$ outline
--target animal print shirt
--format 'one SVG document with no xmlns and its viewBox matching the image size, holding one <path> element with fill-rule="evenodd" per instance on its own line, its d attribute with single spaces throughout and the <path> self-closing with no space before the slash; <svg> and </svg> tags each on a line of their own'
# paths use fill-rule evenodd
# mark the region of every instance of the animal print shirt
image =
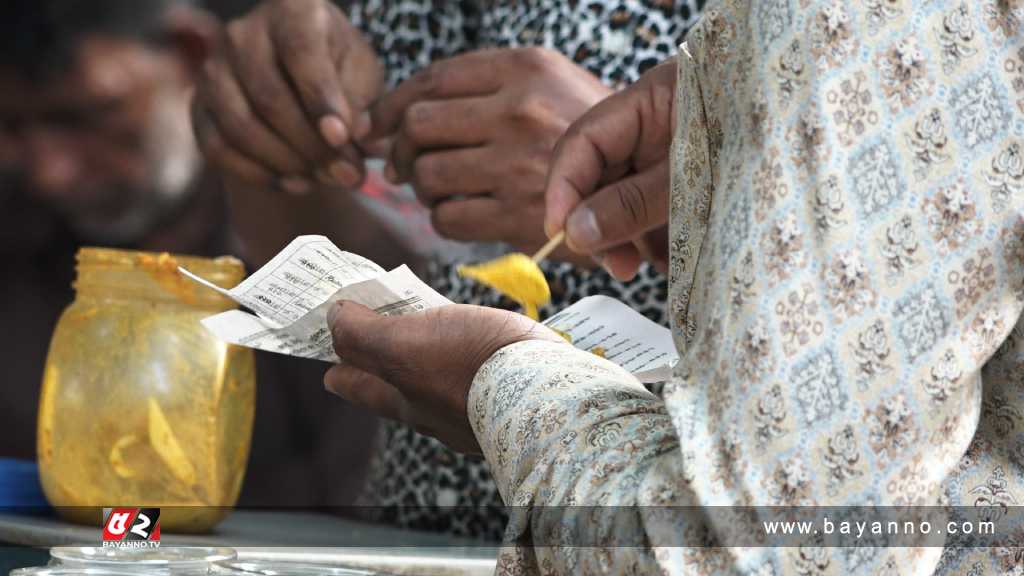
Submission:
<svg viewBox="0 0 1024 576">
<path fill-rule="evenodd" d="M 1024 320 L 1024 3 L 1019 0 L 714 0 L 678 55 L 676 122 L 672 151 L 670 311 L 680 361 L 661 398 L 649 393 L 619 367 L 569 346 L 531 340 L 501 349 L 479 370 L 469 394 L 470 420 L 506 502 L 515 507 L 508 537 L 533 546 L 509 547 L 500 556 L 498 573 L 737 574 L 1021 574 L 1024 558 Z M 1000 520 L 987 547 L 942 545 L 824 547 L 814 538 L 801 546 L 760 547 L 748 536 L 766 533 L 758 521 L 767 510 L 742 511 L 735 506 L 956 505 Z M 613 524 L 573 520 L 586 505 L 621 506 Z M 673 514 L 671 506 L 691 507 L 691 514 Z M 629 536 L 635 547 L 614 546 Z"/>
<path fill-rule="evenodd" d="M 671 56 L 698 15 L 705 0 L 590 0 L 565 2 L 553 0 L 367 0 L 341 3 L 354 24 L 365 32 L 382 59 L 392 87 L 433 61 L 480 48 L 542 46 L 562 52 L 610 86 L 618 88 L 635 81 L 644 71 Z M 485 462 L 452 452 L 438 442 L 399 423 L 384 422 L 360 503 L 371 518 L 402 526 L 498 540 L 505 528 L 506 514 Z M 543 318 L 588 295 L 603 294 L 618 298 L 655 321 L 667 325 L 665 278 L 646 266 L 632 283 L 619 283 L 602 271 L 580 271 L 567 264 L 542 264 L 553 292 L 552 302 L 541 310 Z M 453 266 L 438 260 L 430 267 L 429 284 L 454 301 L 516 310 L 515 304 L 493 291 L 458 276 Z"/>
</svg>

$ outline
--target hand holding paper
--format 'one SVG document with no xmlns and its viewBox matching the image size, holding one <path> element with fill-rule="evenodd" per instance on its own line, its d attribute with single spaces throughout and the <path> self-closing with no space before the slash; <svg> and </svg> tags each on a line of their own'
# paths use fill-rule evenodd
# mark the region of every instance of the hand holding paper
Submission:
<svg viewBox="0 0 1024 576">
<path fill-rule="evenodd" d="M 436 437 L 457 451 L 479 453 L 479 448 L 467 417 L 467 396 L 475 376 L 485 362 L 497 351 L 509 345 L 526 340 L 547 340 L 558 346 L 566 346 L 564 340 L 552 331 L 524 316 L 509 311 L 470 305 L 450 305 L 400 317 L 385 317 L 355 303 L 347 302 L 332 307 L 330 323 L 335 351 L 345 362 L 331 368 L 324 377 L 325 387 L 353 404 L 385 417 L 409 423 L 421 433 Z"/>
<path fill-rule="evenodd" d="M 228 311 L 205 319 L 202 323 L 221 340 L 242 346 L 294 356 L 334 362 L 340 361 L 332 348 L 326 318 L 327 309 L 336 301 L 349 300 L 359 303 L 381 314 L 394 315 L 420 311 L 452 303 L 416 277 L 405 265 L 386 273 L 370 260 L 340 250 L 323 236 L 302 236 L 297 238 L 269 262 L 235 288 L 228 290 L 215 286 L 183 269 L 182 273 L 218 291 L 254 311 L 256 315 L 237 310 Z"/>
<path fill-rule="evenodd" d="M 405 266 L 386 272 L 370 260 L 341 250 L 323 236 L 302 236 L 297 238 L 269 262 L 236 287 L 229 290 L 214 285 L 182 269 L 182 273 L 238 302 L 256 313 L 233 310 L 204 319 L 202 323 L 222 341 L 267 351 L 337 363 L 341 360 L 333 348 L 326 313 L 335 302 L 342 300 L 358 303 L 380 315 L 394 316 L 427 311 L 453 303 L 426 285 Z M 670 332 L 617 301 L 603 296 L 593 296 L 582 300 L 551 318 L 545 324 L 570 336 L 574 345 L 585 350 L 603 349 L 605 357 L 632 372 L 643 382 L 666 380 L 676 356 Z M 466 332 L 470 318 L 491 318 L 459 312 L 430 315 L 440 321 L 453 323 L 440 329 L 437 338 L 446 333 Z M 435 341 L 436 354 L 445 355 L 449 342 Z M 509 317 L 504 312 L 493 311 L 507 321 Z M 484 324 L 480 338 L 490 328 Z M 480 309 L 467 306 L 458 308 Z"/>
</svg>

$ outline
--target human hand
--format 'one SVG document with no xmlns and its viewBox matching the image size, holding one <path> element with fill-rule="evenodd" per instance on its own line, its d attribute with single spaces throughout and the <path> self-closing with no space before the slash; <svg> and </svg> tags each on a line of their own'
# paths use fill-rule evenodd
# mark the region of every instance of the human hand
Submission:
<svg viewBox="0 0 1024 576">
<path fill-rule="evenodd" d="M 209 160 L 230 175 L 248 184 L 279 188 L 298 195 L 310 191 L 315 184 L 357 187 L 364 175 L 363 158 L 353 140 L 368 133 L 371 123 L 365 109 L 383 90 L 383 72 L 373 49 L 334 4 L 325 0 L 266 0 L 250 13 L 227 24 L 220 50 L 203 65 L 193 103 L 193 124 L 198 143 Z"/>
<path fill-rule="evenodd" d="M 506 311 L 469 305 L 451 305 L 405 316 L 382 316 L 359 304 L 344 301 L 332 307 L 328 315 L 335 351 L 344 361 L 327 372 L 324 379 L 325 388 L 353 404 L 367 409 L 381 416 L 410 424 L 420 432 L 437 438 L 456 450 L 472 453 L 481 452 L 467 417 L 467 396 L 476 373 L 493 354 L 505 346 L 525 340 L 540 339 L 565 344 L 564 339 L 545 327 L 521 315 Z"/>
<path fill-rule="evenodd" d="M 389 154 L 388 177 L 397 182 L 411 182 L 420 200 L 431 209 L 433 225 L 442 236 L 463 241 L 502 241 L 529 253 L 543 245 L 544 186 L 554 145 L 570 124 L 612 92 L 595 77 L 558 52 L 539 48 L 479 50 L 432 64 L 383 97 L 372 109 L 373 131 L 368 140 L 377 140 L 371 147 Z"/>
<path fill-rule="evenodd" d="M 576 252 L 593 255 L 616 278 L 627 281 L 633 277 L 644 260 L 650 260 L 663 271 L 668 259 L 667 231 L 670 180 L 669 155 L 674 119 L 676 68 L 674 60 L 655 67 L 629 88 L 601 102 L 573 124 L 557 144 L 546 186 L 545 231 L 552 236 L 564 229 L 568 246 Z"/>
</svg>

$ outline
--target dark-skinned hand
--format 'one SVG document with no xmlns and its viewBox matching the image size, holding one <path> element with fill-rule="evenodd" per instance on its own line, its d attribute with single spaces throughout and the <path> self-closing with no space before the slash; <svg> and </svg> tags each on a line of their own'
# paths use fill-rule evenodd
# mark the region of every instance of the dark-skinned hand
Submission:
<svg viewBox="0 0 1024 576">
<path fill-rule="evenodd" d="M 199 146 L 210 161 L 228 175 L 249 185 L 278 188 L 296 194 L 306 193 L 318 184 L 355 188 L 364 176 L 363 155 L 353 141 L 370 130 L 368 107 L 383 90 L 383 71 L 371 46 L 333 3 L 326 0 L 267 0 L 247 14 L 227 24 L 217 51 L 203 66 L 193 102 L 193 125 Z"/>
<path fill-rule="evenodd" d="M 556 51 L 538 48 L 480 50 L 433 63 L 386 95 L 372 108 L 373 129 L 368 147 L 390 158 L 385 174 L 394 181 L 412 183 L 421 201 L 431 209 L 433 225 L 443 236 L 462 241 L 502 241 L 526 253 L 543 246 L 544 188 L 553 146 L 569 125 L 594 105 L 612 93 L 597 78 Z"/>
<path fill-rule="evenodd" d="M 670 181 L 669 155 L 673 129 L 676 68 L 674 60 L 651 69 L 635 84 L 600 103 L 573 124 L 557 144 L 546 188 L 546 231 L 550 236 L 565 229 L 567 244 L 576 252 L 593 256 L 616 278 L 628 280 L 635 276 L 641 263 L 647 259 L 664 271 L 668 257 L 667 232 Z"/>
<path fill-rule="evenodd" d="M 470 305 L 450 305 L 418 313 L 395 317 L 382 316 L 359 304 L 343 301 L 332 308 L 328 317 L 335 351 L 344 362 L 331 368 L 324 377 L 325 388 L 348 401 L 383 417 L 405 422 L 420 432 L 437 438 L 455 450 L 478 454 L 480 450 L 468 420 L 467 397 L 474 377 L 484 363 L 496 352 L 507 345 L 526 340 L 541 339 L 565 345 L 565 340 L 544 326 L 521 315 L 506 311 Z"/>
</svg>

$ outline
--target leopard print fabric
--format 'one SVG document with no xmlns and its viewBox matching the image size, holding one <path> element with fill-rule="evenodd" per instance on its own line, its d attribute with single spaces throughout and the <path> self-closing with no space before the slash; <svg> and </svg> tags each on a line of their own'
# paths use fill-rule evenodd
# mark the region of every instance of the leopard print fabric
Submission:
<svg viewBox="0 0 1024 576">
<path fill-rule="evenodd" d="M 415 1 L 366 0 L 349 4 L 348 13 L 352 23 L 366 33 L 382 59 L 392 87 L 434 61 L 475 49 L 541 46 L 560 51 L 614 88 L 636 81 L 646 70 L 674 54 L 685 33 L 696 20 L 705 0 L 630 0 L 608 1 L 507 0 Z"/>
<path fill-rule="evenodd" d="M 610 86 L 619 88 L 636 80 L 644 71 L 674 54 L 687 29 L 696 21 L 704 0 L 558 1 L 554 0 L 406 1 L 367 0 L 349 5 L 350 19 L 371 38 L 387 69 L 389 83 L 394 86 L 434 60 L 485 47 L 541 46 L 561 51 Z M 499 541 L 506 522 L 502 502 L 484 461 L 452 452 L 435 440 L 418 434 L 402 424 L 385 421 L 377 440 L 377 447 L 359 503 L 364 514 L 374 520 L 403 527 Z M 632 283 L 620 283 L 601 270 L 583 271 L 566 264 L 546 263 L 542 265 L 552 289 L 552 302 L 541 310 L 542 319 L 587 295 L 610 295 L 628 304 L 652 320 L 667 325 L 665 278 L 646 266 Z M 516 310 L 515 304 L 493 291 L 458 276 L 453 266 L 438 262 L 430 267 L 430 285 L 454 301 Z"/>
</svg>

